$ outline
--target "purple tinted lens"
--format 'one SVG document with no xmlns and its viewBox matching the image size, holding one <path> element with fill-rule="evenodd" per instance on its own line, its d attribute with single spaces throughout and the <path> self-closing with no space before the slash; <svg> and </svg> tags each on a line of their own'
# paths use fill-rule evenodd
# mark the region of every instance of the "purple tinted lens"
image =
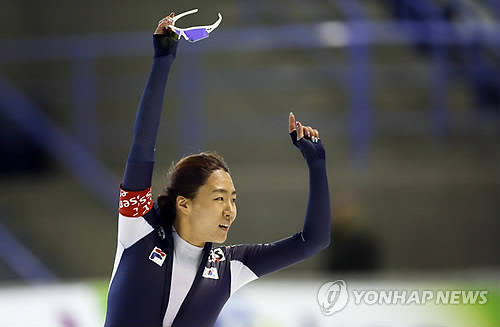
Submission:
<svg viewBox="0 0 500 327">
<path fill-rule="evenodd" d="M 187 37 L 189 41 L 194 42 L 198 41 L 205 38 L 209 37 L 209 34 L 205 28 L 200 28 L 202 29 L 194 29 L 186 31 L 184 31 L 184 32 Z"/>
</svg>

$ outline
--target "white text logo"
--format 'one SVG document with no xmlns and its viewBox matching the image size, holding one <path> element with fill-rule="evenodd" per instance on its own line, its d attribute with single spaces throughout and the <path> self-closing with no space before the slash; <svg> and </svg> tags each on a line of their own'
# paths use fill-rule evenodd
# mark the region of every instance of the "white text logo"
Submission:
<svg viewBox="0 0 500 327">
<path fill-rule="evenodd" d="M 330 315 L 343 309 L 346 305 L 348 301 L 348 297 L 347 288 L 346 282 L 342 280 L 336 280 L 338 281 L 325 283 L 318 292 L 318 302 L 321 308 L 322 312 L 326 315 Z"/>
<path fill-rule="evenodd" d="M 390 290 L 368 290 L 370 291 L 362 290 L 363 291 L 353 290 L 353 294 L 355 299 L 355 304 L 361 304 L 362 302 L 369 305 L 376 304 L 401 304 L 405 305 L 412 304 L 424 304 L 428 302 L 432 302 L 436 304 L 483 304 L 487 303 L 487 297 L 488 291 L 482 290 L 483 291 L 447 290 L 446 291 L 440 290 L 436 291 L 428 290 L 414 290 L 410 291 Z"/>
<path fill-rule="evenodd" d="M 351 290 L 355 305 L 423 305 L 430 303 L 437 305 L 472 305 L 477 304 L 482 305 L 487 303 L 488 299 L 487 300 L 488 290 L 383 290 L 370 290 Z M 323 314 L 330 315 L 343 309 L 346 305 L 349 298 L 346 281 L 338 280 L 334 282 L 328 282 L 322 285 L 318 292 L 317 298 Z"/>
</svg>

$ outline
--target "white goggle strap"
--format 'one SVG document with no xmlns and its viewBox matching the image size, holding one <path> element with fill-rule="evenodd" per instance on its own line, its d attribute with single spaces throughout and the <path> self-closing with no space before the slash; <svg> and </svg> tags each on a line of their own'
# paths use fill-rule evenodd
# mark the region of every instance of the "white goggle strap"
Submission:
<svg viewBox="0 0 500 327">
<path fill-rule="evenodd" d="M 209 34 L 210 33 L 214 30 L 214 29 L 218 27 L 222 20 L 222 16 L 219 12 L 218 15 L 219 18 L 214 24 L 202 26 L 198 26 L 187 28 L 180 28 L 175 26 L 175 21 L 176 21 L 180 18 L 184 17 L 184 16 L 198 12 L 198 9 L 194 9 L 180 14 L 179 15 L 174 17 L 172 21 L 172 24 L 167 26 L 169 27 L 180 32 L 182 35 L 183 33 L 181 32 L 185 31 L 195 29 L 205 28 Z"/>
<path fill-rule="evenodd" d="M 211 26 L 207 26 L 206 28 L 208 33 L 210 33 L 218 27 L 222 20 L 222 16 L 219 12 L 218 15 L 219 19 L 213 24 Z"/>
<path fill-rule="evenodd" d="M 198 11 L 198 9 L 192 9 L 192 10 L 185 12 L 175 16 L 174 17 L 172 20 L 172 25 L 175 25 L 175 22 L 179 19 L 185 16 L 199 12 Z"/>
</svg>

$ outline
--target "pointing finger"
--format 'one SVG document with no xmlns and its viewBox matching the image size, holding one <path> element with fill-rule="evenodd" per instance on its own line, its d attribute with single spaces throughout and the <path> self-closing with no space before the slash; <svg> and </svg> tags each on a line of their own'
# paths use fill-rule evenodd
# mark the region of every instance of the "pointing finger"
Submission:
<svg viewBox="0 0 500 327">
<path fill-rule="evenodd" d="M 294 115 L 292 112 L 290 112 L 289 117 L 289 133 L 290 133 L 295 130 L 296 130 L 295 116 Z"/>
</svg>

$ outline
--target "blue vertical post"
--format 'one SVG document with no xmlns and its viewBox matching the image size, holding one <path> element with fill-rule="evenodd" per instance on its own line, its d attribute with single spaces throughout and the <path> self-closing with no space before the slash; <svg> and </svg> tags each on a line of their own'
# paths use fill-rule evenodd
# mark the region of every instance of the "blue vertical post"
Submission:
<svg viewBox="0 0 500 327">
<path fill-rule="evenodd" d="M 369 159 L 371 140 L 373 135 L 372 118 L 372 113 L 370 109 L 372 91 L 370 84 L 370 58 L 368 45 L 364 44 L 356 44 L 355 40 L 366 33 L 359 24 L 350 24 L 350 28 L 351 38 L 353 42 L 348 48 L 351 61 L 350 66 L 349 81 L 350 109 L 349 113 L 350 123 L 350 134 L 352 146 L 351 160 L 357 164 L 365 162 Z"/>
<path fill-rule="evenodd" d="M 351 161 L 357 164 L 364 164 L 369 158 L 371 140 L 373 136 L 372 119 L 372 114 L 370 107 L 372 101 L 371 96 L 370 61 L 369 45 L 367 41 L 369 37 L 369 32 L 363 22 L 369 21 L 368 17 L 364 12 L 359 2 L 352 0 L 339 0 L 331 3 L 338 7 L 348 19 L 349 39 L 348 48 L 350 60 L 349 83 L 349 94 L 350 100 L 349 121 L 350 127 L 349 131 L 351 142 Z"/>
<path fill-rule="evenodd" d="M 179 112 L 179 130 L 177 134 L 181 136 L 179 142 L 181 149 L 182 155 L 201 151 L 204 145 L 203 138 L 205 134 L 203 130 L 204 126 L 203 90 L 202 53 L 197 51 L 185 57 L 183 63 L 181 70 L 180 76 L 178 104 Z"/>
<path fill-rule="evenodd" d="M 72 71 L 72 102 L 73 112 L 72 123 L 75 138 L 91 153 L 97 153 L 98 130 L 97 117 L 97 93 L 96 62 L 94 50 L 88 43 L 84 42 L 77 45 L 73 48 Z"/>
</svg>

